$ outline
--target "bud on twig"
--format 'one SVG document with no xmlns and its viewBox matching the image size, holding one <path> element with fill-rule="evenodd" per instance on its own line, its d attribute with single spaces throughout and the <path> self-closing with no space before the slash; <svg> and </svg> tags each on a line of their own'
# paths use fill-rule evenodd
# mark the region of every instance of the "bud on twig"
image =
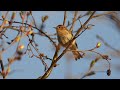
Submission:
<svg viewBox="0 0 120 90">
<path fill-rule="evenodd" d="M 5 19 L 4 24 L 8 24 L 9 23 L 7 19 L 6 21 Z"/>
<path fill-rule="evenodd" d="M 18 35 L 15 39 L 15 43 L 16 42 L 20 41 L 21 37 L 19 36 Z"/>
<path fill-rule="evenodd" d="M 27 36 L 33 34 L 33 31 L 31 30 L 27 32 L 26 33 Z"/>
<path fill-rule="evenodd" d="M 20 50 L 23 50 L 24 46 L 25 45 L 22 45 L 18 46 L 19 51 Z"/>
<path fill-rule="evenodd" d="M 108 55 L 102 55 L 102 58 L 107 60 L 111 60 Z"/>
<path fill-rule="evenodd" d="M 101 44 L 99 41 L 96 46 L 96 48 L 98 48 L 102 45 Z"/>
</svg>

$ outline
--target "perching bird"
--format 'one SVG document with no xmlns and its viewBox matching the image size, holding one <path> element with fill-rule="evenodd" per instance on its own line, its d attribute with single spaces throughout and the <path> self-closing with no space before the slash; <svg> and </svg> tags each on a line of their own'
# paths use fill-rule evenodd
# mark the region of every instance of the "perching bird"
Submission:
<svg viewBox="0 0 120 90">
<path fill-rule="evenodd" d="M 73 36 L 71 32 L 63 25 L 58 25 L 57 27 L 53 27 L 56 29 L 58 41 L 59 42 L 61 46 L 66 47 L 69 43 L 69 41 L 73 39 Z M 72 41 L 74 42 L 72 43 L 71 47 L 68 48 L 71 50 L 75 50 L 73 51 L 72 52 L 74 56 L 75 60 L 82 58 L 82 56 L 78 51 L 74 51 L 79 49 L 78 48 L 76 41 Z"/>
</svg>

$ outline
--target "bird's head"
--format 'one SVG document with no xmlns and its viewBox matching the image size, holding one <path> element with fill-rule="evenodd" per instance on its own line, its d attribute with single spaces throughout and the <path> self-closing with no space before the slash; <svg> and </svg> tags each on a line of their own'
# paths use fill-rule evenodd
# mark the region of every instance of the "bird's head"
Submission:
<svg viewBox="0 0 120 90">
<path fill-rule="evenodd" d="M 56 27 L 52 27 L 55 28 L 57 30 L 65 30 L 67 28 L 63 25 L 59 25 Z"/>
</svg>

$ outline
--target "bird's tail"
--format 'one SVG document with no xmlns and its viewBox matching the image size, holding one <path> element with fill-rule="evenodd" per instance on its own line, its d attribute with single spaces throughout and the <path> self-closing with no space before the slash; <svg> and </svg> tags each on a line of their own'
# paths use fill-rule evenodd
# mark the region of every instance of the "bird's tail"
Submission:
<svg viewBox="0 0 120 90">
<path fill-rule="evenodd" d="M 82 56 L 78 50 L 77 52 L 78 48 L 77 43 L 75 41 L 70 48 L 70 50 L 74 50 L 72 52 L 74 56 L 75 60 L 82 58 L 83 58 L 83 54 Z"/>
<path fill-rule="evenodd" d="M 82 58 L 83 58 L 81 54 L 77 51 L 72 51 L 72 52 L 74 56 L 75 60 Z"/>
</svg>

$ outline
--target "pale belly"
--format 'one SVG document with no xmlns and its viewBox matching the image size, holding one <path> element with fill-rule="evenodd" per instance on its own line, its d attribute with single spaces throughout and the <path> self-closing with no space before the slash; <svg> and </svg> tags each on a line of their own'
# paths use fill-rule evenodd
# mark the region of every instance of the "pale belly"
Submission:
<svg viewBox="0 0 120 90">
<path fill-rule="evenodd" d="M 67 35 L 63 36 L 65 35 L 61 36 L 58 35 L 58 42 L 64 47 L 65 47 L 70 43 L 68 42 L 72 39 L 72 35 L 70 34 Z M 75 43 L 74 41 L 73 43 Z"/>
</svg>

